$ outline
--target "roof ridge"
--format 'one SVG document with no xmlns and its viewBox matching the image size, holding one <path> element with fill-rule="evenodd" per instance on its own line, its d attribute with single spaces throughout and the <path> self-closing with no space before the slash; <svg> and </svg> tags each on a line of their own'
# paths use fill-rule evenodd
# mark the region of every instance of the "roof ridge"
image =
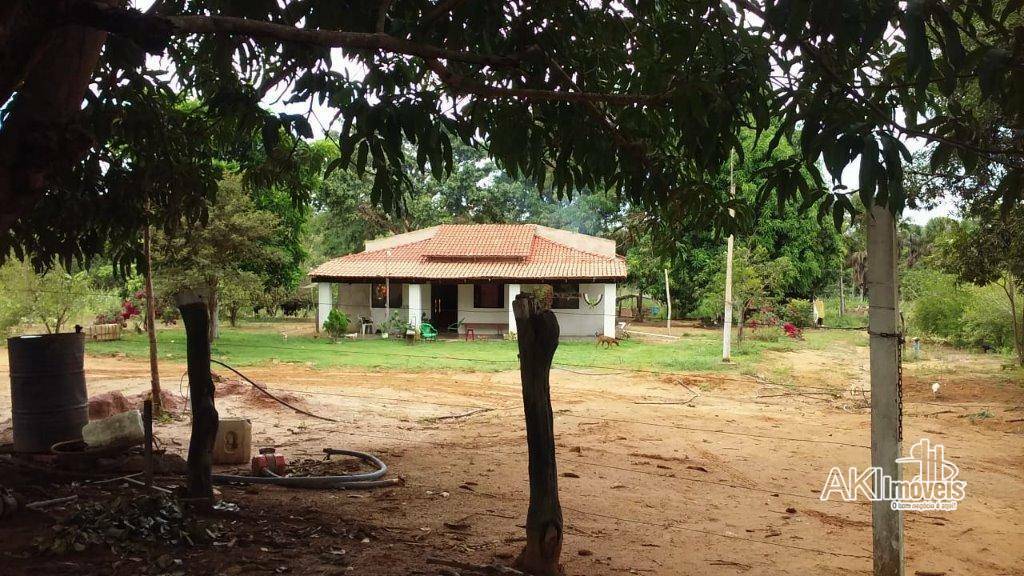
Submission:
<svg viewBox="0 0 1024 576">
<path fill-rule="evenodd" d="M 620 255 L 616 253 L 612 255 L 604 254 L 600 252 L 592 250 L 588 250 L 539 235 L 534 235 L 534 241 L 538 240 L 562 247 L 568 250 L 609 260 L 621 257 Z"/>
</svg>

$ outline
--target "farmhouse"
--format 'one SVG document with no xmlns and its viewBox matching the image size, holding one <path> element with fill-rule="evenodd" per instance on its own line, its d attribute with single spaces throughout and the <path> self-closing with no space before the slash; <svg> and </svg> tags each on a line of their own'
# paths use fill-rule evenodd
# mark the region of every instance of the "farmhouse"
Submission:
<svg viewBox="0 0 1024 576">
<path fill-rule="evenodd" d="M 549 301 L 564 336 L 615 335 L 616 284 L 626 278 L 625 260 L 615 252 L 615 241 L 537 225 L 487 225 L 441 225 L 368 242 L 364 251 L 328 261 L 311 271 L 311 279 L 318 284 L 318 326 L 334 306 L 346 313 L 353 321 L 362 316 L 377 328 L 397 311 L 400 318 L 417 327 L 425 318 L 441 333 L 505 334 L 516 329 L 510 304 L 520 292 L 532 292 Z"/>
</svg>

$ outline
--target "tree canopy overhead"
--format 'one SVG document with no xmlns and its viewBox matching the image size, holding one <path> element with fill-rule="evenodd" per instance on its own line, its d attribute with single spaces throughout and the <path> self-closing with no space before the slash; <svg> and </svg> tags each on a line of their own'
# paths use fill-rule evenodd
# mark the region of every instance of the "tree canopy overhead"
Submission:
<svg viewBox="0 0 1024 576">
<path fill-rule="evenodd" d="M 220 174 L 211 158 L 224 156 L 216 137 L 238 138 L 238 170 L 254 170 L 268 187 L 287 177 L 298 139 L 313 135 L 309 115 L 271 113 L 263 105 L 269 93 L 287 88 L 288 101 L 325 105 L 334 111 L 341 156 L 326 169 L 349 169 L 372 178 L 374 202 L 397 209 L 409 189 L 411 165 L 442 175 L 452 170 L 452 135 L 485 149 L 509 176 L 525 175 L 560 196 L 582 188 L 615 190 L 639 207 L 671 208 L 670 218 L 731 230 L 736 224 L 726 208 L 736 207 L 740 220 L 757 212 L 752 204 L 793 201 L 839 218 L 855 209 L 846 189 L 832 189 L 816 167 L 820 158 L 835 182 L 845 167 L 860 158 L 860 196 L 866 206 L 877 200 L 897 213 L 904 206 L 903 166 L 909 156 L 899 138 L 916 137 L 931 143 L 931 163 L 968 175 L 984 171 L 993 174 L 992 201 L 1014 206 L 1022 198 L 1024 38 L 1019 0 L 959 0 L 836 2 L 832 0 L 640 1 L 623 2 L 438 0 L 158 0 L 143 14 L 116 0 L 13 0 L 0 8 L 0 101 L 5 101 L 0 132 L 0 251 L 31 252 L 40 262 L 87 257 L 109 246 L 131 250 L 147 199 L 159 224 L 175 227 L 183 215 L 200 220 Z M 753 200 L 730 197 L 712 182 L 731 152 L 742 153 L 738 135 L 745 129 L 766 130 L 779 115 L 782 123 L 768 146 L 799 133 L 799 150 L 764 167 L 765 187 Z M 163 55 L 172 77 L 147 69 L 146 53 Z M 978 111 L 963 108 L 965 94 L 976 98 Z M 254 135 L 262 137 L 262 151 L 250 147 Z M 184 98 L 198 100 L 199 107 L 182 108 Z M 66 206 L 77 207 L 72 218 L 61 213 Z M 416 153 L 407 154 L 402 141 L 413 143 Z"/>
</svg>

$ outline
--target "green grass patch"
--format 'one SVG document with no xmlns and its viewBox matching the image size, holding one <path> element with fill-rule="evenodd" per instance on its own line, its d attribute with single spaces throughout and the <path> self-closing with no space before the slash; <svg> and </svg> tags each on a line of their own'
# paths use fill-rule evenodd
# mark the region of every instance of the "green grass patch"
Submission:
<svg viewBox="0 0 1024 576">
<path fill-rule="evenodd" d="M 222 328 L 220 338 L 212 344 L 212 357 L 237 366 L 249 366 L 276 362 L 309 364 L 316 368 L 350 368 L 376 370 L 425 371 L 435 370 L 498 371 L 518 368 L 517 342 L 498 340 L 420 342 L 412 346 L 401 340 L 372 338 L 332 342 L 328 339 L 292 336 L 286 339 L 278 332 L 255 330 L 251 326 L 238 329 Z M 562 341 L 553 362 L 566 368 L 583 370 L 595 368 L 648 370 L 662 372 L 714 371 L 719 372 L 751 372 L 765 350 L 787 351 L 805 344 L 791 341 L 767 342 L 750 341 L 733 345 L 733 362 L 725 365 L 721 360 L 721 341 L 717 331 L 709 331 L 707 335 L 694 335 L 669 343 L 650 343 L 633 340 L 622 341 L 620 346 L 608 348 L 596 346 L 593 340 Z M 87 351 L 93 354 L 121 354 L 141 358 L 148 357 L 148 341 L 145 334 L 126 334 L 121 341 L 88 342 Z M 186 359 L 184 329 L 173 328 L 158 331 L 159 358 L 183 363 Z"/>
</svg>

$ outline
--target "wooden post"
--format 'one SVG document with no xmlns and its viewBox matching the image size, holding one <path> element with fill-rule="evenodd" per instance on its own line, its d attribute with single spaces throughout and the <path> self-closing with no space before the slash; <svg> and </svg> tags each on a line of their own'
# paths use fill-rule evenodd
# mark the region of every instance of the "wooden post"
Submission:
<svg viewBox="0 0 1024 576">
<path fill-rule="evenodd" d="M 145 400 L 143 406 L 143 413 L 144 435 L 145 440 L 144 447 L 144 474 L 145 486 L 150 487 L 153 483 L 153 424 L 154 404 L 152 400 Z"/>
<path fill-rule="evenodd" d="M 203 296 L 190 292 L 177 295 L 178 303 L 186 333 L 187 365 L 192 416 L 192 424 L 187 464 L 187 491 L 190 498 L 205 499 L 212 503 L 213 494 L 212 473 L 212 454 L 219 418 L 214 401 L 214 388 L 211 375 L 209 313 Z"/>
<path fill-rule="evenodd" d="M 526 542 L 515 563 L 516 567 L 535 576 L 556 576 L 562 574 L 559 561 L 563 538 L 563 519 L 559 500 L 549 376 L 553 356 L 558 345 L 559 327 L 556 317 L 550 310 L 542 310 L 532 295 L 523 293 L 516 297 L 513 306 L 517 329 L 522 388 L 528 445 L 530 500 L 526 524 Z"/>
<path fill-rule="evenodd" d="M 154 413 L 159 415 L 162 410 L 161 388 L 159 375 L 157 342 L 155 320 L 155 303 L 152 279 L 151 236 L 150 226 L 147 221 L 144 229 L 143 244 L 145 264 L 144 285 L 146 304 L 146 320 L 149 344 L 149 354 L 151 377 L 151 393 Z"/>
<path fill-rule="evenodd" d="M 897 482 L 901 479 L 900 466 L 895 461 L 901 455 L 900 346 L 897 270 L 898 254 L 894 216 L 884 207 L 874 205 L 868 218 L 867 238 L 868 242 L 867 277 L 869 296 L 870 369 L 871 383 L 871 465 Z M 875 500 L 872 504 L 874 576 L 904 576 L 904 543 L 902 511 L 892 511 L 889 500 Z"/>
</svg>

